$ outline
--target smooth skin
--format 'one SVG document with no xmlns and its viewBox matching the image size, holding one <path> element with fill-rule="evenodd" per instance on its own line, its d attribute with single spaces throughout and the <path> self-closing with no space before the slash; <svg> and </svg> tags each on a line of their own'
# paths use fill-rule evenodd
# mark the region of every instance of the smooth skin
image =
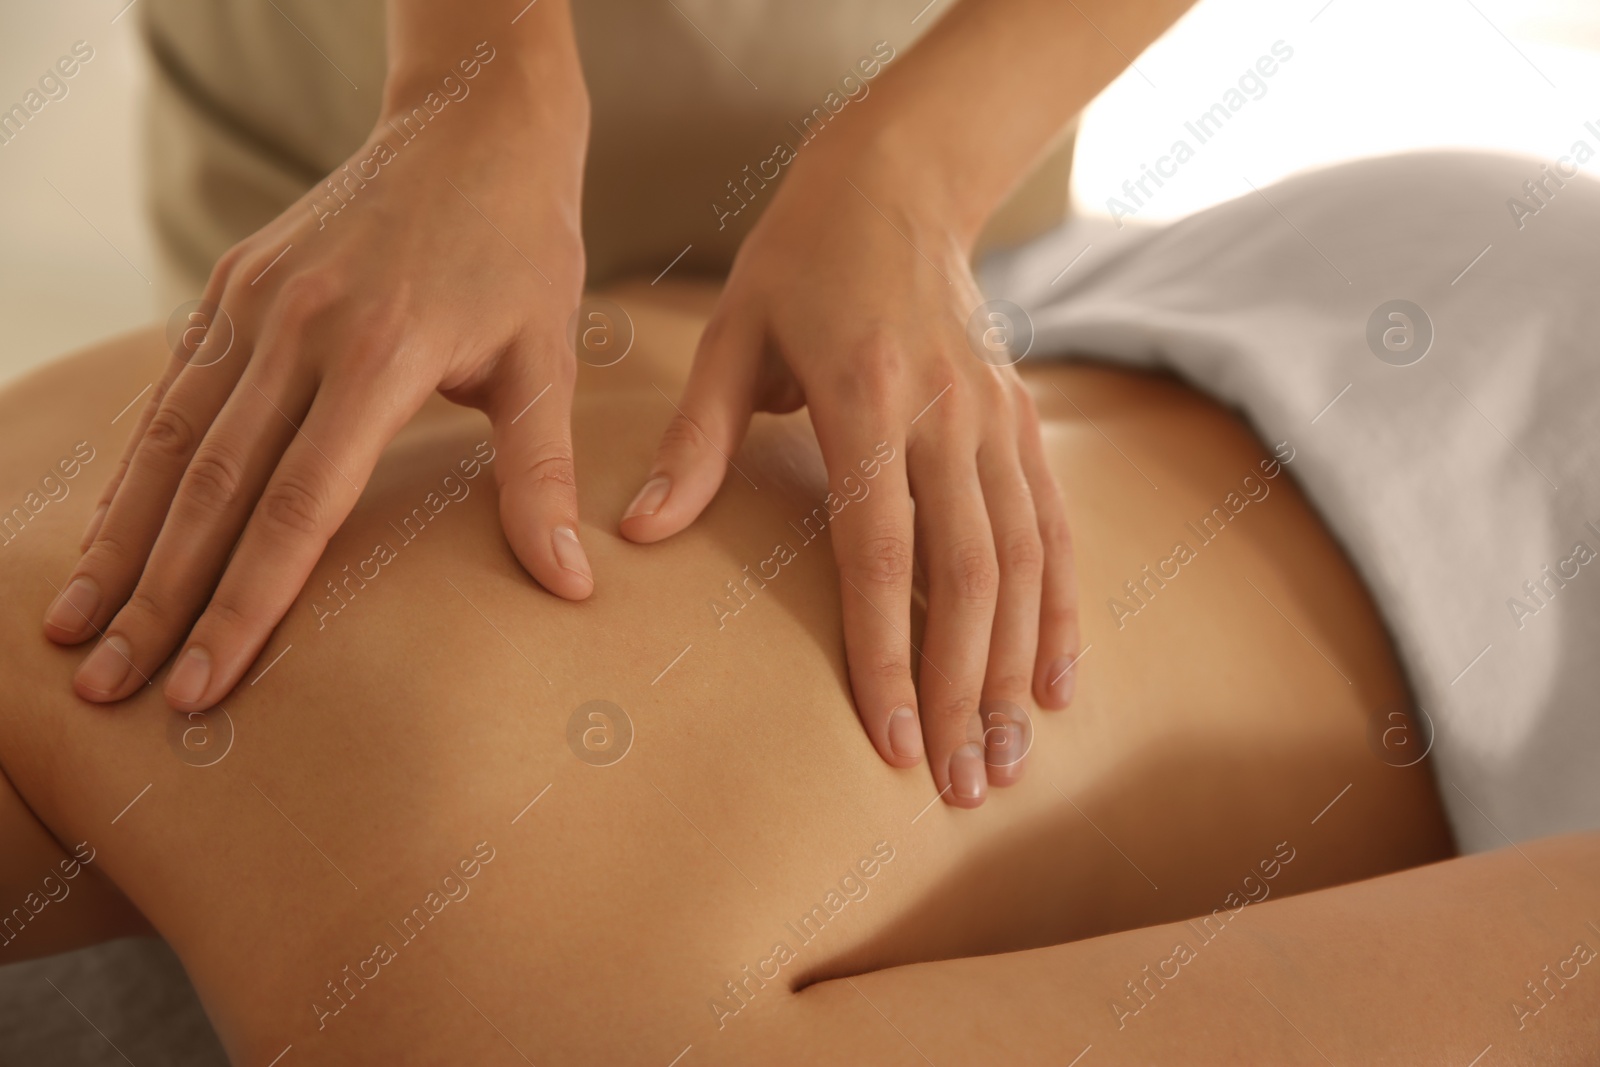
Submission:
<svg viewBox="0 0 1600 1067">
<path fill-rule="evenodd" d="M 502 524 L 519 561 L 547 590 L 578 600 L 593 592 L 593 574 L 579 542 L 569 420 L 576 363 L 564 331 L 581 294 L 585 267 L 578 213 L 589 112 L 565 3 L 543 2 L 507 27 L 496 6 L 394 2 L 389 11 L 391 69 L 379 124 L 349 163 L 361 162 L 449 74 L 472 91 L 424 136 L 403 145 L 344 211 L 320 218 L 308 202 L 328 195 L 320 186 L 220 259 L 202 299 L 220 307 L 232 329 L 202 329 L 199 344 L 179 345 L 85 534 L 86 552 L 46 617 L 46 634 L 62 644 L 102 637 L 74 677 L 78 695 L 97 702 L 122 700 L 143 684 L 183 644 L 164 692 L 180 712 L 210 708 L 237 684 L 299 591 L 330 537 L 347 517 L 385 446 L 433 392 L 488 413 L 500 455 Z"/>
<path fill-rule="evenodd" d="M 1037 716 L 1032 772 L 980 812 L 940 810 L 923 775 L 886 768 L 861 745 L 847 687 L 829 544 L 819 540 L 719 632 L 702 601 L 824 490 L 821 460 L 800 418 L 760 418 L 737 460 L 765 489 L 731 488 L 682 538 L 631 546 L 598 526 L 627 502 L 665 417 L 651 383 L 674 386 L 710 301 L 666 284 L 613 292 L 641 324 L 639 349 L 614 369 L 583 369 L 575 437 L 592 549 L 618 576 L 582 605 L 560 605 L 531 585 L 499 537 L 488 471 L 323 629 L 307 601 L 294 606 L 278 639 L 294 650 L 229 702 L 237 745 L 210 768 L 183 763 L 169 746 L 171 713 L 152 689 L 112 712 L 81 705 L 63 684 L 73 665 L 34 626 L 127 427 L 110 421 L 161 364 L 160 338 L 136 334 L 48 367 L 0 393 L 0 503 L 21 502 L 81 439 L 97 457 L 0 548 L 0 918 L 80 872 L 0 950 L 1 963 L 155 928 L 177 948 L 236 1064 L 332 1064 L 857 1064 L 1020 1064 L 1591 1065 L 1600 1035 L 1600 962 L 1574 949 L 1600 949 L 1600 836 L 1584 833 L 1372 877 L 1450 854 L 1427 763 L 1392 768 L 1367 748 L 1367 717 L 1405 692 L 1373 605 L 1287 473 L 1124 629 L 1090 611 L 1076 712 Z M 1170 382 L 1088 366 L 1022 367 L 1041 413 L 1051 472 L 1084 508 L 1078 538 L 1085 599 L 1097 604 L 1265 456 L 1235 416 Z M 475 414 L 435 403 L 401 432 L 316 575 L 333 580 L 482 440 L 489 427 Z M 800 915 L 882 839 L 896 856 L 783 972 L 721 1026 L 706 1007 Z M 483 839 L 496 856 L 382 976 L 361 987 L 344 974 Z M 567 747 L 569 711 L 602 694 L 632 713 L 635 747 L 612 767 L 586 766 Z M 321 1029 L 313 1010 L 337 978 L 354 999 Z M 1162 486 L 1151 492 L 1096 425 Z M 1271 893 L 1223 919 L 1228 895 Z M 696 647 L 663 677 L 680 638 Z M 87 868 L 69 861 L 84 841 L 95 851 Z M 1180 941 L 1198 957 L 1174 968 Z"/>
<path fill-rule="evenodd" d="M 993 1064 L 1149 1064 L 1413 1067 L 1591 1067 L 1600 1049 L 1600 908 L 1600 834 L 1552 837 L 1318 892 L 1247 906 L 1225 923 L 1176 922 L 1030 951 L 905 966 L 810 986 L 711 1048 L 706 1064 L 859 1063 L 983 1067 Z"/>
<path fill-rule="evenodd" d="M 178 711 L 210 709 L 238 685 L 360 494 L 384 446 L 432 392 L 485 410 L 495 429 L 504 534 L 521 564 L 549 592 L 574 601 L 590 596 L 596 580 L 578 536 L 569 422 L 576 361 L 564 334 L 585 273 L 577 224 L 588 107 L 565 0 L 544 0 L 507 27 L 504 4 L 391 0 L 385 120 L 410 108 L 483 39 L 497 54 L 440 132 L 404 150 L 344 213 L 319 228 L 304 201 L 226 254 L 205 293 L 233 323 L 231 347 L 213 362 L 219 333 L 173 358 L 85 535 L 86 551 L 44 617 L 47 637 L 66 646 L 100 638 L 73 679 L 78 696 L 100 703 L 126 699 L 178 652 L 163 692 Z M 646 482 L 620 521 L 624 537 L 658 542 L 693 523 L 718 491 L 754 411 L 808 408 L 835 488 L 883 439 L 907 456 L 889 485 L 833 526 L 852 691 L 866 732 L 885 761 L 904 768 L 926 757 L 942 797 L 955 806 L 978 806 L 988 791 L 983 751 L 995 703 L 1064 707 L 1073 697 L 1080 640 L 1067 509 L 1044 470 L 1036 413 L 1014 373 L 976 357 L 966 327 L 981 300 L 967 262 L 983 222 L 1067 122 L 1193 1 L 964 0 L 884 73 L 871 95 L 802 153 L 741 251 Z M 909 638 L 914 561 L 929 575 L 930 626 L 921 648 Z"/>
<path fill-rule="evenodd" d="M 852 689 L 864 726 L 885 761 L 914 766 L 925 750 L 936 786 L 956 806 L 975 807 L 987 795 L 983 739 L 995 725 L 985 708 L 1034 701 L 1058 709 L 1071 702 L 1080 641 L 1069 514 L 1044 465 L 1036 411 L 1014 369 L 977 357 L 967 327 L 983 301 L 968 264 L 982 225 L 1030 164 L 1081 108 L 1190 3 L 1062 3 L 1055 0 L 991 0 L 958 4 L 905 56 L 889 64 L 864 106 L 799 154 L 773 201 L 743 245 L 699 347 L 690 381 L 647 481 L 620 524 L 624 537 L 649 543 L 677 532 L 694 520 L 720 487 L 753 410 L 788 411 L 807 403 L 835 491 L 882 437 L 908 456 L 891 488 L 841 515 L 833 530 Z M 908 639 L 914 560 L 928 577 L 929 626 L 920 649 Z"/>
<path fill-rule="evenodd" d="M 574 403 L 580 522 L 592 556 L 615 577 L 578 605 L 556 600 L 530 581 L 500 535 L 492 461 L 462 470 L 491 430 L 480 413 L 433 401 L 399 433 L 257 668 L 203 731 L 225 749 L 190 746 L 155 683 L 114 709 L 83 704 L 66 686 L 74 656 L 41 637 L 35 623 L 131 427 L 113 420 L 166 356 L 154 330 L 126 337 L 42 370 L 0 394 L 0 508 L 23 502 L 0 553 L 0 920 L 85 842 L 95 855 L 65 903 L 51 903 L 0 949 L 2 961 L 153 927 L 178 952 L 234 1063 L 292 1064 L 664 1064 L 728 1063 L 923 1063 L 848 983 L 853 981 L 938 1063 L 1068 1062 L 1093 1040 L 1092 1062 L 1151 1061 L 1102 1040 L 1109 1000 L 1153 958 L 1148 937 L 1106 954 L 1079 986 L 1069 945 L 1054 972 L 1028 967 L 1034 949 L 1211 913 L 1234 893 L 1261 895 L 1137 1025 L 1199 996 L 1216 1021 L 1165 1032 L 1205 1055 L 1219 1026 L 1254 1052 L 1227 1062 L 1277 1062 L 1281 1036 L 1206 974 L 1279 898 L 1447 857 L 1452 849 L 1427 764 L 1390 767 L 1368 746 L 1371 717 L 1406 700 L 1404 681 L 1370 597 L 1286 470 L 1125 628 L 1104 609 L 1084 613 L 1086 653 L 1071 714 L 1029 711 L 1033 736 L 1025 774 L 1008 763 L 1005 795 L 971 812 L 942 805 L 922 768 L 890 768 L 862 741 L 845 666 L 836 560 L 828 540 L 791 531 L 828 489 L 822 457 L 805 415 L 759 416 L 735 460 L 762 488 L 734 480 L 682 536 L 638 546 L 607 528 L 637 487 L 672 412 L 654 388 L 679 389 L 712 296 L 666 282 L 610 291 L 639 325 L 635 351 L 613 368 L 582 367 Z M 1272 459 L 1236 416 L 1170 379 L 1086 365 L 1026 365 L 1052 478 L 1083 507 L 1076 534 L 1085 601 L 1101 606 L 1204 512 Z M 595 767 L 571 732 L 575 712 L 599 698 L 626 712 L 633 740 L 621 760 Z M 808 944 L 787 931 L 882 842 L 894 856 Z M 395 930 L 480 842 L 495 856 L 413 940 Z M 799 955 L 729 1020 L 709 1008 L 781 938 Z M 706 606 L 782 538 L 796 555 L 727 620 Z M 1510 900 L 1530 954 L 1546 951 L 1526 923 L 1565 916 L 1531 893 Z M 1347 989 L 1353 968 L 1283 943 L 1311 977 Z M 1327 913 L 1370 972 L 1376 926 Z M 96 452 L 62 491 L 40 482 L 82 440 Z M 917 1013 L 907 975 L 952 975 Z M 395 941 L 400 957 L 375 973 L 367 959 L 379 940 Z M 1555 869 L 1557 905 L 1586 891 Z M 1526 968 L 1518 955 L 1503 970 L 1513 988 Z M 1081 1038 L 1057 1017 L 1101 1025 Z"/>
</svg>

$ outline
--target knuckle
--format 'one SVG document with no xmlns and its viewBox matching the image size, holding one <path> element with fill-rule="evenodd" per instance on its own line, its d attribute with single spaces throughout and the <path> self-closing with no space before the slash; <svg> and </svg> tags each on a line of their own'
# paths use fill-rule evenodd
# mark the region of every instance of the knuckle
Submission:
<svg viewBox="0 0 1600 1067">
<path fill-rule="evenodd" d="M 853 346 L 857 358 L 860 362 L 883 366 L 899 366 L 903 359 L 904 350 L 897 331 L 884 322 L 876 322 L 868 325 L 865 331 L 856 341 Z"/>
<path fill-rule="evenodd" d="M 273 534 L 292 537 L 314 535 L 322 530 L 326 506 L 314 490 L 302 482 L 294 479 L 279 479 L 266 490 L 261 499 L 259 515 Z"/>
<path fill-rule="evenodd" d="M 1000 552 L 1000 559 L 1006 570 L 1017 577 L 1036 580 L 1043 570 L 1044 562 L 1043 544 L 1037 529 L 1022 528 L 1006 533 Z"/>
<path fill-rule="evenodd" d="M 152 416 L 145 429 L 142 444 L 159 458 L 165 460 L 186 459 L 193 450 L 197 436 L 195 428 L 188 418 L 173 404 L 163 404 Z"/>
<path fill-rule="evenodd" d="M 1072 538 L 1069 524 L 1058 508 L 1052 508 L 1047 513 L 1040 516 L 1039 531 L 1043 549 L 1053 556 L 1070 553 L 1072 548 Z"/>
<path fill-rule="evenodd" d="M 975 690 L 964 690 L 936 698 L 931 707 L 924 704 L 925 721 L 935 722 L 940 732 L 957 743 L 982 740 L 982 727 L 978 717 L 979 693 Z"/>
<path fill-rule="evenodd" d="M 213 265 L 209 281 L 208 291 L 213 287 L 219 290 L 226 283 L 230 276 L 240 269 L 243 260 L 250 252 L 249 242 L 239 242 L 229 248 L 219 256 Z"/>
<path fill-rule="evenodd" d="M 900 387 L 906 375 L 905 355 L 902 346 L 886 328 L 876 328 L 858 343 L 851 369 L 857 376 L 862 391 L 868 398 L 886 398 L 893 395 Z"/>
<path fill-rule="evenodd" d="M 237 500 L 242 487 L 243 475 L 242 467 L 238 459 L 215 447 L 202 447 L 195 455 L 185 475 L 182 490 L 185 497 L 210 514 L 224 511 Z"/>
<path fill-rule="evenodd" d="M 576 484 L 574 464 L 570 453 L 559 451 L 533 459 L 524 470 L 524 478 L 536 488 L 573 489 Z"/>
<path fill-rule="evenodd" d="M 231 599 L 219 593 L 206 608 L 203 618 L 196 628 L 197 632 L 202 626 L 209 632 L 219 630 L 237 630 L 247 623 L 248 617 L 245 611 Z"/>
<path fill-rule="evenodd" d="M 921 374 L 909 389 L 904 404 L 906 418 L 917 420 L 908 432 L 919 430 L 926 441 L 940 440 L 943 448 L 964 451 L 977 449 L 979 432 L 975 425 L 976 408 L 969 401 L 970 391 L 957 376 L 935 368 L 929 373 Z"/>
<path fill-rule="evenodd" d="M 911 664 L 908 656 L 886 652 L 875 656 L 868 657 L 862 668 L 868 680 L 877 683 L 901 683 L 910 680 Z"/>
<path fill-rule="evenodd" d="M 987 601 L 995 598 L 998 591 L 999 573 L 995 555 L 990 545 L 980 540 L 970 539 L 955 544 L 941 562 L 941 568 L 949 588 L 959 599 L 971 601 Z"/>
<path fill-rule="evenodd" d="M 118 621 L 127 628 L 137 632 L 149 630 L 152 624 L 158 627 L 169 621 L 170 609 L 148 586 L 147 582 L 141 581 L 133 591 L 117 616 Z M 126 625 L 130 620 L 136 624 L 130 627 Z"/>
<path fill-rule="evenodd" d="M 280 317 L 291 322 L 302 322 L 333 303 L 338 296 L 338 284 L 331 275 L 318 271 L 303 271 L 292 276 L 284 282 L 279 292 L 277 312 Z"/>
<path fill-rule="evenodd" d="M 1032 676 L 1012 669 L 1004 669 L 996 672 L 992 671 L 986 681 L 985 688 L 997 698 L 1012 700 L 1029 694 L 1032 684 Z"/>
<path fill-rule="evenodd" d="M 875 414 L 887 415 L 898 410 L 897 398 L 905 393 L 908 368 L 902 345 L 886 324 L 871 324 L 861 336 L 843 344 L 839 354 L 845 358 L 824 360 L 808 368 L 807 373 L 818 394 L 864 406 Z"/>
<path fill-rule="evenodd" d="M 662 434 L 661 449 L 663 453 L 691 452 L 696 451 L 702 446 L 704 438 L 700 431 L 686 415 L 676 414 L 669 422 Z"/>
<path fill-rule="evenodd" d="M 107 576 L 122 573 L 128 569 L 134 558 L 132 547 L 124 540 L 119 531 L 111 521 L 104 522 L 82 559 L 79 573 L 94 575 L 105 588 Z"/>
<path fill-rule="evenodd" d="M 856 574 L 867 581 L 879 586 L 900 586 L 909 582 L 913 565 L 913 554 L 911 545 L 905 538 L 895 534 L 878 534 L 867 537 L 852 554 L 852 568 Z"/>
<path fill-rule="evenodd" d="M 1047 598 L 1047 603 L 1041 607 L 1040 618 L 1040 629 L 1042 634 L 1072 635 L 1075 631 L 1078 615 L 1076 606 L 1070 603 L 1056 604 L 1049 603 Z M 1075 654 L 1075 647 L 1064 651 Z"/>
<path fill-rule="evenodd" d="M 338 354 L 338 370 L 344 381 L 367 382 L 383 380 L 402 367 L 402 358 L 392 324 L 371 320 L 358 327 L 362 339 L 344 348 Z"/>
</svg>

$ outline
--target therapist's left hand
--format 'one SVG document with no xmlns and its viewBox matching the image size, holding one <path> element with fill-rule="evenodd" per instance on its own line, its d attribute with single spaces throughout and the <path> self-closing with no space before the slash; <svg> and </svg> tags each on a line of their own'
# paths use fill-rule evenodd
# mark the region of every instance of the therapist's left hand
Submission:
<svg viewBox="0 0 1600 1067">
<path fill-rule="evenodd" d="M 1046 465 L 1034 405 L 1018 374 L 1002 360 L 984 360 L 967 341 L 967 322 L 983 300 L 968 266 L 969 248 L 945 226 L 937 198 L 921 199 L 910 176 L 839 163 L 817 151 L 794 162 L 765 214 L 746 239 L 699 345 L 691 376 L 643 487 L 621 521 L 622 534 L 639 543 L 663 539 L 691 525 L 719 490 L 755 410 L 783 412 L 807 405 L 827 468 L 849 674 L 860 717 L 876 749 L 892 766 L 913 767 L 926 750 L 935 784 L 951 803 L 969 808 L 981 804 L 989 787 L 1016 780 L 1028 727 L 1019 723 L 1031 695 L 1042 707 L 1063 708 L 1071 698 L 1079 637 L 1071 546 L 1063 503 Z M 914 559 L 928 582 L 925 643 L 915 650 L 910 639 Z M 917 652 L 920 690 L 913 684 L 912 653 Z"/>
</svg>

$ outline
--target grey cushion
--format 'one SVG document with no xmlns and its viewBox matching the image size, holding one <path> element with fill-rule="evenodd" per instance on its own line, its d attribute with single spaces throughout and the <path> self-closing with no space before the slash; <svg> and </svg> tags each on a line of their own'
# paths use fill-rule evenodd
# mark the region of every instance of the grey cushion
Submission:
<svg viewBox="0 0 1600 1067">
<path fill-rule="evenodd" d="M 227 1067 L 227 1059 L 176 956 L 161 940 L 126 939 L 55 957 L 0 967 L 0 1064 L 18 1067 L 47 1064 L 57 1067 L 117 1067 L 158 1063 L 182 1067 Z"/>
</svg>

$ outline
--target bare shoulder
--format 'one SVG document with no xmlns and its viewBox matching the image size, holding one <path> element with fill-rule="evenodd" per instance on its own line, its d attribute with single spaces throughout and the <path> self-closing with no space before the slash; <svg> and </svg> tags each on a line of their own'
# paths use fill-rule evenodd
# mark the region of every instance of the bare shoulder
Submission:
<svg viewBox="0 0 1600 1067">
<path fill-rule="evenodd" d="M 143 921 L 98 869 L 95 845 L 89 841 L 61 843 L 37 819 L 13 783 L 23 769 L 16 761 L 26 751 L 30 779 L 37 776 L 40 749 L 17 746 L 18 735 L 40 721 L 42 682 L 55 676 L 64 695 L 74 657 L 44 639 L 38 620 L 70 565 L 81 530 L 115 464 L 139 408 L 129 404 L 159 375 L 165 356 L 158 333 L 149 330 L 113 339 L 54 362 L 0 389 L 0 672 L 7 680 L 7 698 L 0 702 L 0 852 L 6 859 L 0 885 L 7 888 L 6 899 L 27 902 L 0 937 L 11 959 L 34 957 L 145 929 Z"/>
<path fill-rule="evenodd" d="M 78 539 L 107 480 L 111 477 L 142 402 L 154 385 L 166 358 L 157 330 L 145 330 L 106 341 L 51 363 L 0 389 L 0 656 L 12 679 L 23 666 L 31 672 L 56 651 L 41 636 L 37 622 L 76 553 Z"/>
<path fill-rule="evenodd" d="M 0 507 L 8 514 L 33 489 L 48 499 L 52 486 L 43 483 L 48 477 L 72 483 L 70 491 L 76 492 L 86 473 L 103 480 L 137 419 L 140 405 L 156 382 L 167 359 L 158 330 L 148 329 L 114 338 L 52 362 L 0 388 L 0 491 Z"/>
</svg>

